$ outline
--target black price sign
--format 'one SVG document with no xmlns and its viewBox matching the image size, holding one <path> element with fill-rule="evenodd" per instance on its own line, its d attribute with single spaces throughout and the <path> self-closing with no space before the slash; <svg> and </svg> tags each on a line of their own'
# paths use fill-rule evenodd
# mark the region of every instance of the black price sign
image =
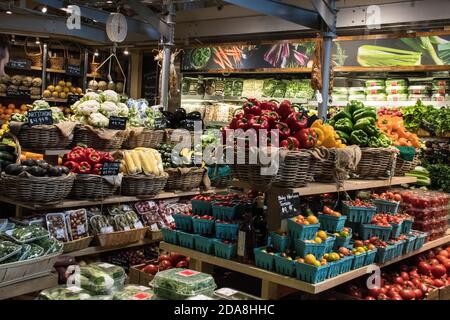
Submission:
<svg viewBox="0 0 450 320">
<path fill-rule="evenodd" d="M 51 125 L 53 124 L 52 111 L 50 110 L 35 110 L 33 111 L 28 111 L 28 123 L 30 126 L 39 125 Z"/>
<path fill-rule="evenodd" d="M 66 74 L 70 76 L 81 76 L 82 72 L 81 71 L 81 67 L 76 65 L 67 64 L 66 67 Z"/>
<path fill-rule="evenodd" d="M 282 218 L 288 218 L 297 215 L 300 208 L 300 197 L 299 193 L 291 193 L 293 194 L 279 195 L 278 197 L 278 201 L 280 206 L 281 214 Z"/>
<path fill-rule="evenodd" d="M 101 174 L 103 176 L 114 175 L 118 175 L 120 171 L 120 162 L 105 162 L 102 167 Z"/>
<path fill-rule="evenodd" d="M 71 94 L 73 95 L 68 95 L 67 100 L 68 104 L 72 105 L 73 104 L 78 101 L 79 101 L 81 96 L 79 95 L 75 95 Z"/>
<path fill-rule="evenodd" d="M 31 60 L 27 59 L 19 58 L 12 58 L 7 64 L 8 67 L 16 69 L 22 69 L 27 70 L 31 69 Z"/>
<path fill-rule="evenodd" d="M 155 118 L 154 123 L 155 130 L 156 129 L 165 129 L 167 126 L 167 122 L 165 118 Z"/>
<path fill-rule="evenodd" d="M 128 119 L 125 117 L 121 117 L 111 116 L 109 119 L 109 124 L 108 128 L 111 129 L 118 130 L 122 130 L 126 129 L 126 124 Z"/>
<path fill-rule="evenodd" d="M 186 119 L 184 123 L 184 128 L 189 131 L 194 131 L 196 122 L 199 122 L 200 124 L 200 128 L 201 126 L 201 120 L 196 120 Z"/>
</svg>

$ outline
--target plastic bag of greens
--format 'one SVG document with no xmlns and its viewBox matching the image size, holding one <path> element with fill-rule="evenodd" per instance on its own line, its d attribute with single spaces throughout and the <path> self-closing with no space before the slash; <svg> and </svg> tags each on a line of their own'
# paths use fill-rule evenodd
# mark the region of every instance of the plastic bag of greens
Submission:
<svg viewBox="0 0 450 320">
<path fill-rule="evenodd" d="M 233 82 L 233 92 L 232 96 L 237 97 L 238 97 L 242 96 L 243 88 L 243 80 L 241 79 L 235 79 Z"/>
<path fill-rule="evenodd" d="M 274 88 L 273 97 L 278 98 L 283 98 L 285 95 L 287 82 L 283 80 L 279 81 L 278 81 Z"/>
<path fill-rule="evenodd" d="M 314 95 L 314 91 L 312 87 L 311 88 L 311 84 L 310 80 L 300 80 L 298 86 L 298 90 L 296 94 L 296 98 L 305 99 L 309 100 L 313 99 Z"/>
<path fill-rule="evenodd" d="M 224 96 L 230 97 L 228 96 L 233 96 L 233 79 L 225 79 L 224 88 Z"/>
<path fill-rule="evenodd" d="M 18 254 L 21 250 L 21 246 L 9 241 L 0 241 L 0 263 L 1 263 L 9 258 Z"/>
<path fill-rule="evenodd" d="M 110 294 L 114 292 L 123 288 L 126 277 L 125 270 L 121 267 L 117 266 L 107 263 L 93 263 L 86 266 L 80 268 L 80 278 L 79 278 L 81 286 L 84 289 L 95 295 L 99 295 Z"/>
<path fill-rule="evenodd" d="M 148 287 L 139 285 L 126 285 L 122 290 L 118 291 L 113 294 L 113 300 L 152 300 L 154 293 L 152 289 Z"/>
<path fill-rule="evenodd" d="M 40 292 L 38 299 L 43 300 L 87 300 L 91 298 L 91 295 L 85 290 L 81 288 L 74 286 L 68 286 L 62 285 L 57 287 L 46 289 Z"/>
<path fill-rule="evenodd" d="M 298 90 L 299 82 L 298 80 L 291 80 L 293 81 L 288 81 L 286 85 L 285 98 L 295 98 L 297 90 Z"/>
</svg>

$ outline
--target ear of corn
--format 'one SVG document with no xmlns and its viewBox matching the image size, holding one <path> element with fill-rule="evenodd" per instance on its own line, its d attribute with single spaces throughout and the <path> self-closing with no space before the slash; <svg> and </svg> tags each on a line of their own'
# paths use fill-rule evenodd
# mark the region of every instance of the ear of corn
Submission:
<svg viewBox="0 0 450 320">
<path fill-rule="evenodd" d="M 128 174 L 133 174 L 137 173 L 136 167 L 131 156 L 130 151 L 124 151 L 124 159 L 125 161 Z"/>
</svg>

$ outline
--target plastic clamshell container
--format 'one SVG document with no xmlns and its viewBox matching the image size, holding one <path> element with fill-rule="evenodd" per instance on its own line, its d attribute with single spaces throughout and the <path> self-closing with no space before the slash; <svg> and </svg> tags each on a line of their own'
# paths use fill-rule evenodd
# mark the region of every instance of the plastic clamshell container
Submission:
<svg viewBox="0 0 450 320">
<path fill-rule="evenodd" d="M 332 93 L 332 100 L 335 101 L 347 101 L 348 99 L 348 95 L 346 94 L 342 94 Z"/>
<path fill-rule="evenodd" d="M 378 93 L 380 94 L 367 94 L 366 96 L 366 100 L 369 101 L 386 101 L 387 99 L 387 95 L 383 93 Z"/>
<path fill-rule="evenodd" d="M 261 268 L 266 270 L 271 271 L 274 269 L 274 258 L 275 254 L 271 254 L 264 251 L 263 250 L 267 247 L 262 247 L 258 248 L 254 248 L 255 264 L 258 268 Z"/>
<path fill-rule="evenodd" d="M 296 223 L 293 219 L 288 219 L 288 232 L 292 242 L 294 239 L 308 240 L 312 239 L 316 236 L 315 235 L 319 229 L 320 225 L 320 223 L 311 225 L 304 225 Z"/>
<path fill-rule="evenodd" d="M 191 200 L 192 210 L 193 213 L 197 215 L 211 215 L 212 213 L 212 209 L 211 202 L 209 202 L 201 200 Z"/>
<path fill-rule="evenodd" d="M 193 227 L 194 233 L 205 235 L 213 235 L 214 233 L 214 226 L 215 222 L 214 220 L 210 220 L 195 218 L 193 218 Z"/>
<path fill-rule="evenodd" d="M 392 230 L 392 226 L 387 227 L 379 226 L 371 224 L 361 224 L 360 231 L 360 235 L 363 240 L 367 240 L 372 237 L 374 236 L 386 241 L 388 240 Z"/>
<path fill-rule="evenodd" d="M 148 287 L 140 285 L 130 284 L 124 287 L 121 291 L 117 292 L 114 293 L 113 296 L 112 300 L 152 300 L 154 293 L 152 289 Z"/>
<path fill-rule="evenodd" d="M 229 288 L 219 288 L 221 289 L 217 289 L 214 293 L 214 295 L 226 300 L 261 300 L 261 299 L 252 295 L 236 290 Z"/>
<path fill-rule="evenodd" d="M 231 223 L 223 223 L 215 221 L 215 232 L 216 238 L 223 239 L 232 240 L 236 240 L 238 234 L 239 224 Z"/>
<path fill-rule="evenodd" d="M 13 235 L 14 231 L 18 229 L 18 228 L 15 229 L 10 229 L 5 231 L 5 232 L 3 233 L 16 242 L 22 244 L 33 242 L 40 239 L 44 238 L 49 237 L 48 231 L 47 234 L 43 234 L 39 236 L 37 236 L 23 240 L 18 239 Z M 34 227 L 32 226 L 29 226 L 25 227 L 18 227 L 21 228 L 25 228 Z M 36 227 L 38 226 L 33 226 Z"/>
<path fill-rule="evenodd" d="M 401 94 L 407 94 L 408 92 L 408 87 L 404 86 L 387 86 L 385 89 L 386 93 L 390 95 Z"/>
<path fill-rule="evenodd" d="M 0 256 L 0 262 L 1 262 L 20 253 L 22 249 L 22 246 L 9 241 L 0 241 L 0 252 L 6 252 L 6 249 L 9 253 Z"/>
<path fill-rule="evenodd" d="M 385 84 L 388 87 L 404 87 L 408 86 L 408 80 L 406 79 L 386 79 Z"/>
<path fill-rule="evenodd" d="M 188 232 L 192 232 L 193 228 L 193 220 L 192 216 L 188 215 L 180 214 L 173 214 L 172 217 L 174 218 L 175 224 L 177 229 Z"/>
<path fill-rule="evenodd" d="M 348 93 L 351 95 L 361 95 L 361 94 L 365 96 L 365 92 L 366 88 L 364 87 L 349 87 L 348 89 Z"/>
<path fill-rule="evenodd" d="M 408 92 L 411 94 L 419 95 L 420 94 L 426 94 L 430 92 L 430 86 L 426 85 L 412 85 L 408 87 Z"/>
<path fill-rule="evenodd" d="M 408 96 L 409 101 L 414 101 L 419 100 L 426 101 L 430 101 L 430 95 L 426 94 L 411 94 L 411 92 Z"/>
<path fill-rule="evenodd" d="M 347 221 L 349 222 L 366 223 L 370 223 L 374 214 L 376 213 L 377 209 L 377 207 L 369 207 L 351 206 L 347 201 L 343 201 L 342 204 L 342 213 L 347 217 Z"/>
<path fill-rule="evenodd" d="M 228 259 L 228 260 L 232 258 L 236 255 L 236 244 L 234 243 L 230 243 L 226 244 L 221 241 L 216 239 L 215 241 L 214 239 L 214 255 L 221 258 Z"/>
<path fill-rule="evenodd" d="M 86 290 L 95 295 L 112 294 L 110 293 L 123 289 L 126 278 L 127 277 L 123 268 L 112 264 L 100 262 L 98 263 L 93 263 L 86 266 L 80 268 L 80 278 L 81 287 Z"/>
<path fill-rule="evenodd" d="M 318 283 L 324 281 L 327 277 L 329 268 L 329 264 L 323 265 L 318 267 L 311 265 L 295 261 L 296 272 L 296 276 L 299 280 L 313 284 Z"/>
<path fill-rule="evenodd" d="M 7 225 L 8 221 L 7 219 L 0 219 L 0 232 L 4 231 Z"/>
<path fill-rule="evenodd" d="M 387 101 L 407 101 L 408 99 L 408 94 L 404 93 L 406 94 L 388 94 L 386 97 Z"/>
<path fill-rule="evenodd" d="M 188 269 L 175 268 L 172 269 L 161 271 L 156 274 L 151 283 L 155 294 L 163 298 L 173 300 L 182 300 L 202 294 L 202 295 L 211 296 L 216 288 L 216 284 L 211 275 Z"/>
<path fill-rule="evenodd" d="M 48 213 L 45 217 L 47 229 L 49 230 L 50 235 L 63 242 L 69 241 L 69 236 L 68 231 L 67 222 L 63 213 Z M 55 226 L 57 221 L 60 225 L 59 227 Z"/>
<path fill-rule="evenodd" d="M 348 88 L 346 87 L 334 87 L 332 91 L 332 94 L 343 95 L 347 95 L 348 93 Z"/>
<path fill-rule="evenodd" d="M 432 81 L 432 85 L 435 86 L 447 86 L 449 85 L 449 81 L 445 79 L 435 79 Z"/>
<path fill-rule="evenodd" d="M 278 253 L 274 255 L 274 259 L 275 271 L 280 274 L 288 276 L 294 276 L 295 274 L 296 269 L 295 268 L 295 264 L 294 260 L 290 260 L 284 257 L 280 256 L 280 254 Z"/>
<path fill-rule="evenodd" d="M 180 246 L 186 247 L 192 249 L 194 249 L 194 235 L 192 234 L 181 231 L 178 231 L 178 242 Z"/>
<path fill-rule="evenodd" d="M 348 97 L 348 99 L 349 101 L 354 100 L 361 100 L 365 101 L 366 100 L 366 96 L 364 92 L 363 93 L 357 94 L 350 94 Z"/>
<path fill-rule="evenodd" d="M 212 253 L 214 245 L 213 239 L 212 238 L 204 237 L 198 234 L 195 234 L 193 235 L 194 239 L 194 244 L 195 250 L 205 253 L 210 254 Z"/>
<path fill-rule="evenodd" d="M 87 291 L 79 287 L 75 286 L 60 285 L 55 287 L 46 289 L 40 292 L 38 296 L 38 300 L 91 300 L 92 298 L 91 294 Z"/>
<path fill-rule="evenodd" d="M 367 251 L 365 256 L 364 265 L 368 265 L 374 263 L 377 255 L 378 250 L 376 247 L 375 249 Z"/>
<path fill-rule="evenodd" d="M 364 266 L 364 263 L 366 258 L 367 252 L 362 253 L 356 254 L 355 253 L 351 268 L 352 270 L 360 268 Z"/>
<path fill-rule="evenodd" d="M 166 228 L 162 228 L 161 230 L 163 238 L 163 239 L 165 242 L 177 245 L 178 243 L 178 232 L 177 230 L 173 230 Z"/>
<path fill-rule="evenodd" d="M 321 228 L 329 232 L 339 232 L 344 228 L 345 222 L 347 218 L 344 214 L 338 217 L 325 214 L 323 214 L 323 213 L 318 215 L 319 223 L 320 221 Z"/>
<path fill-rule="evenodd" d="M 386 89 L 385 86 L 369 86 L 371 87 L 367 87 L 365 91 L 366 95 L 384 94 Z"/>
<path fill-rule="evenodd" d="M 379 86 L 385 86 L 385 80 L 379 79 L 367 79 L 365 83 L 366 87 Z"/>
<path fill-rule="evenodd" d="M 397 213 L 399 208 L 400 202 L 381 199 L 373 199 L 372 201 L 376 207 L 378 213 L 384 212 L 383 213 L 395 214 Z"/>
</svg>

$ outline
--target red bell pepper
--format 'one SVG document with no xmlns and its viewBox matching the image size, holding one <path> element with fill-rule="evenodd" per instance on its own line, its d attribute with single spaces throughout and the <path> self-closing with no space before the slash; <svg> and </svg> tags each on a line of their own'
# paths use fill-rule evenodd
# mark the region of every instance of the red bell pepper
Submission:
<svg viewBox="0 0 450 320">
<path fill-rule="evenodd" d="M 91 165 L 86 161 L 84 161 L 79 164 L 78 173 L 83 174 L 87 174 L 91 173 Z"/>
<path fill-rule="evenodd" d="M 100 175 L 102 170 L 103 164 L 99 163 L 98 163 L 96 164 L 95 164 L 92 170 L 92 173 L 98 175 Z"/>
<path fill-rule="evenodd" d="M 85 155 L 83 150 L 81 149 L 76 149 L 78 150 L 73 150 L 68 153 L 66 158 L 68 162 L 69 161 L 73 161 L 79 163 L 83 161 L 85 161 Z"/>
<path fill-rule="evenodd" d="M 101 153 L 99 152 L 101 156 L 101 158 L 100 163 L 103 164 L 105 162 L 114 162 L 115 160 L 113 156 L 108 152 L 103 152 Z"/>
<path fill-rule="evenodd" d="M 288 137 L 288 138 L 282 141 L 281 140 L 280 146 L 281 148 L 285 148 L 289 150 L 297 150 L 299 147 L 299 141 L 294 137 Z"/>
<path fill-rule="evenodd" d="M 294 108 L 292 106 L 290 101 L 286 100 L 285 100 L 281 102 L 278 107 L 277 112 L 283 120 L 287 119 L 287 118 L 290 114 L 294 112 Z"/>
<path fill-rule="evenodd" d="M 286 120 L 286 124 L 288 125 L 292 132 L 296 132 L 307 127 L 308 120 L 306 116 L 305 116 L 303 112 L 293 112 L 288 116 Z"/>
<path fill-rule="evenodd" d="M 272 128 L 279 119 L 279 115 L 275 111 L 267 110 L 263 110 L 261 114 L 262 116 L 266 116 L 268 120 L 270 128 L 271 126 Z"/>
<path fill-rule="evenodd" d="M 260 102 L 255 98 L 250 98 L 246 99 L 246 100 L 254 105 L 259 106 L 260 106 Z"/>
<path fill-rule="evenodd" d="M 287 124 L 283 122 L 276 122 L 274 128 L 279 130 L 279 137 L 280 141 L 284 140 L 290 136 L 291 132 Z"/>
<path fill-rule="evenodd" d="M 249 128 L 249 120 L 245 117 L 242 118 L 237 120 L 236 124 L 237 128 L 237 129 L 241 129 L 245 131 L 246 130 Z"/>
<path fill-rule="evenodd" d="M 229 128 L 233 129 L 237 129 L 237 122 L 238 120 L 243 118 L 244 116 L 244 114 L 242 113 L 238 113 L 234 115 L 229 125 Z"/>
<path fill-rule="evenodd" d="M 249 127 L 254 129 L 257 130 L 264 129 L 268 130 L 269 128 L 269 122 L 266 116 L 255 116 L 250 120 L 249 125 Z"/>
<path fill-rule="evenodd" d="M 302 148 L 311 148 L 316 144 L 317 140 L 317 136 L 316 132 L 312 129 L 310 128 L 306 128 L 299 131 L 295 134 L 295 136 L 298 140 Z"/>
<path fill-rule="evenodd" d="M 78 173 L 79 164 L 77 162 L 73 161 L 65 161 L 63 165 L 68 168 L 71 172 L 76 173 Z"/>
<path fill-rule="evenodd" d="M 103 156 L 99 153 L 101 152 L 94 151 L 87 154 L 86 153 L 86 158 L 87 162 L 88 162 L 92 165 L 94 165 L 98 163 L 102 160 Z"/>
<path fill-rule="evenodd" d="M 264 110 L 276 111 L 278 108 L 277 102 L 275 100 L 271 100 L 269 101 L 265 100 L 260 103 L 260 106 L 263 111 Z"/>
</svg>

